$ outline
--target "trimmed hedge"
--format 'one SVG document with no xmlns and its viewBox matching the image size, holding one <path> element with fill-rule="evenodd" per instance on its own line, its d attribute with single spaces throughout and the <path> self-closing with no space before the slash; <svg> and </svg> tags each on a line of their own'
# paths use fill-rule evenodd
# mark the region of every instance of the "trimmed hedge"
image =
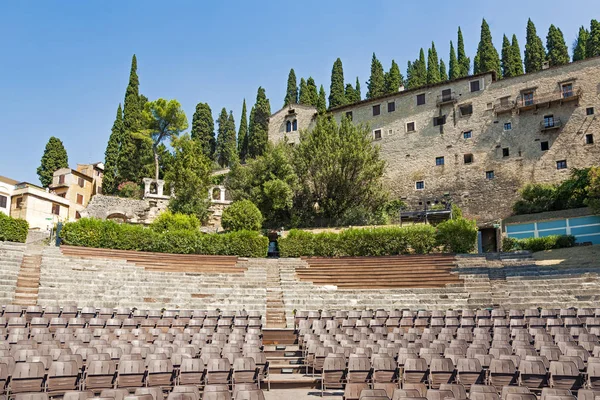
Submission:
<svg viewBox="0 0 600 400">
<path fill-rule="evenodd" d="M 437 241 L 439 245 L 443 247 L 445 251 L 456 253 L 469 253 L 474 251 L 477 246 L 477 234 L 478 230 L 475 221 L 463 218 L 458 218 L 445 221 L 437 225 Z"/>
<path fill-rule="evenodd" d="M 14 242 L 25 243 L 27 238 L 29 227 L 27 220 L 13 218 L 3 213 L 0 213 L 0 241 L 5 241 Z"/>
<path fill-rule="evenodd" d="M 519 239 L 504 237 L 502 244 L 502 251 L 506 252 L 522 250 L 528 250 L 533 252 L 570 247 L 575 247 L 576 237 L 572 235 L 552 235 L 547 237 L 533 238 Z"/>
<path fill-rule="evenodd" d="M 83 218 L 75 222 L 65 224 L 61 231 L 61 238 L 64 244 L 87 247 L 183 254 L 232 255 L 244 257 L 266 257 L 267 253 L 269 240 L 258 232 L 240 231 L 223 234 L 205 234 L 197 230 L 181 229 L 160 232 L 138 225 L 119 224 L 115 222 L 89 218 Z"/>
<path fill-rule="evenodd" d="M 228 231 L 239 231 L 241 230 L 256 231 L 260 230 L 263 221 L 263 217 L 257 206 L 251 200 L 241 200 L 233 202 L 233 203 L 223 211 L 222 218 L 222 227 Z"/>
</svg>

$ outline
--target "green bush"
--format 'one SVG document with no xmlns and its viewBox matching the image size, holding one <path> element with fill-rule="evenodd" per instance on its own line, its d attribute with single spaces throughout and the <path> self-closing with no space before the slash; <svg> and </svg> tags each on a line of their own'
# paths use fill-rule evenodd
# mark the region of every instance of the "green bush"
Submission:
<svg viewBox="0 0 600 400">
<path fill-rule="evenodd" d="M 197 229 L 177 229 L 160 231 L 138 225 L 119 224 L 113 221 L 107 221 L 87 218 L 83 218 L 75 222 L 65 224 L 61 232 L 61 238 L 64 244 L 77 246 L 101 248 L 184 254 L 229 255 L 236 255 L 242 257 L 266 257 L 268 248 L 268 238 L 255 231 L 240 231 L 222 234 L 204 234 Z"/>
<path fill-rule="evenodd" d="M 143 196 L 143 191 L 139 184 L 129 181 L 119 184 L 117 189 L 117 193 L 119 197 L 139 199 Z"/>
<path fill-rule="evenodd" d="M 503 238 L 502 251 L 509 252 L 509 251 L 528 250 L 534 252 L 555 249 L 575 246 L 576 238 L 572 235 L 552 235 L 547 237 L 521 239 L 509 238 Z"/>
<path fill-rule="evenodd" d="M 27 236 L 29 227 L 28 222 L 22 219 L 13 218 L 5 214 L 0 212 L 0 241 L 5 241 L 25 243 Z"/>
<path fill-rule="evenodd" d="M 522 250 L 518 248 L 519 243 L 517 239 L 509 237 L 503 237 L 502 240 L 502 252 L 509 252 L 519 250 Z"/>
<path fill-rule="evenodd" d="M 437 225 L 437 242 L 446 251 L 454 253 L 469 253 L 475 251 L 477 244 L 477 234 L 478 230 L 475 221 L 463 218 L 458 218 L 445 221 Z"/>
<path fill-rule="evenodd" d="M 229 231 L 239 231 L 241 230 L 256 231 L 260 230 L 263 221 L 263 217 L 260 211 L 256 206 L 256 205 L 249 200 L 241 200 L 233 203 L 223 211 L 222 220 L 222 227 Z"/>
<path fill-rule="evenodd" d="M 198 218 L 194 215 L 190 215 L 179 213 L 173 213 L 168 210 L 159 215 L 157 219 L 150 225 L 150 228 L 159 233 L 163 233 L 168 231 L 183 230 L 198 230 L 201 224 Z"/>
</svg>

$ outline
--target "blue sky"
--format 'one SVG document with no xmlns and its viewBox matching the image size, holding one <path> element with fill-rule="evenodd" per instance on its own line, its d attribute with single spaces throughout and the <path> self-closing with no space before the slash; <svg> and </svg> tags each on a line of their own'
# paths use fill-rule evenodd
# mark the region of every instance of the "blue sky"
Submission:
<svg viewBox="0 0 600 400">
<path fill-rule="evenodd" d="M 132 53 L 137 55 L 141 92 L 150 98 L 175 98 L 181 102 L 190 122 L 197 102 L 209 102 L 215 118 L 222 107 L 232 111 L 238 123 L 244 97 L 252 106 L 258 85 L 265 87 L 273 112 L 282 106 L 289 68 L 294 68 L 298 78 L 311 76 L 328 91 L 332 64 L 338 56 L 342 59 L 346 81 L 354 83 L 358 75 L 364 97 L 373 51 L 388 70 L 392 59 L 398 61 L 404 75 L 407 61 L 417 58 L 420 46 L 426 48 L 434 41 L 439 55 L 448 63 L 449 40 L 456 40 L 456 28 L 461 25 L 468 55 L 473 58 L 476 50 L 482 16 L 489 22 L 496 47 L 500 50 L 503 33 L 516 33 L 523 51 L 527 18 L 531 16 L 543 41 L 552 22 L 563 31 L 570 49 L 580 25 L 589 26 L 590 18 L 600 18 L 600 2 L 596 0 L 570 0 L 566 9 L 564 0 L 532 0 L 415 2 L 372 0 L 278 2 L 238 1 L 223 2 L 173 1 L 77 1 L 73 0 L 27 1 L 0 1 L 0 107 L 2 118 L 0 130 L 0 174 L 22 181 L 38 182 L 36 171 L 48 138 L 55 135 L 64 141 L 71 164 L 101 161 L 119 102 L 123 102 Z"/>
</svg>

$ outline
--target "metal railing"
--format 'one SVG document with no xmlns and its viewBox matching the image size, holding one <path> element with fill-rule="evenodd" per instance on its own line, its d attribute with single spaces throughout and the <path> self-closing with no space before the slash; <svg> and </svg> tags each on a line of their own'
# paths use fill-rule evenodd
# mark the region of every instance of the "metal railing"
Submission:
<svg viewBox="0 0 600 400">
<path fill-rule="evenodd" d="M 557 117 L 552 117 L 554 118 L 545 118 L 542 122 L 541 120 L 540 125 L 541 131 L 546 131 L 556 129 L 558 129 L 562 127 L 562 123 L 561 119 Z"/>
<path fill-rule="evenodd" d="M 457 102 L 457 97 L 454 91 L 450 92 L 452 93 L 439 95 L 438 94 L 436 104 L 438 105 Z"/>
<path fill-rule="evenodd" d="M 553 92 L 547 93 L 534 93 L 531 95 L 519 95 L 517 98 L 516 104 L 518 108 L 524 108 L 555 101 L 570 101 L 577 100 L 581 95 L 582 91 L 580 87 L 573 87 L 570 89 L 564 89 L 560 91 Z"/>
</svg>

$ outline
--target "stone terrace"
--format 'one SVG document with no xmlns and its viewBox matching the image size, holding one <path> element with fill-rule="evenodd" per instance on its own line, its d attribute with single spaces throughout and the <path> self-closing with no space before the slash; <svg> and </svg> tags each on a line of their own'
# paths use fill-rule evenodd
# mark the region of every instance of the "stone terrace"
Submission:
<svg viewBox="0 0 600 400">
<path fill-rule="evenodd" d="M 13 302 L 15 295 L 17 280 L 23 258 L 26 248 L 24 244 L 5 242 L 0 242 L 0 304 L 9 304 Z"/>
</svg>

